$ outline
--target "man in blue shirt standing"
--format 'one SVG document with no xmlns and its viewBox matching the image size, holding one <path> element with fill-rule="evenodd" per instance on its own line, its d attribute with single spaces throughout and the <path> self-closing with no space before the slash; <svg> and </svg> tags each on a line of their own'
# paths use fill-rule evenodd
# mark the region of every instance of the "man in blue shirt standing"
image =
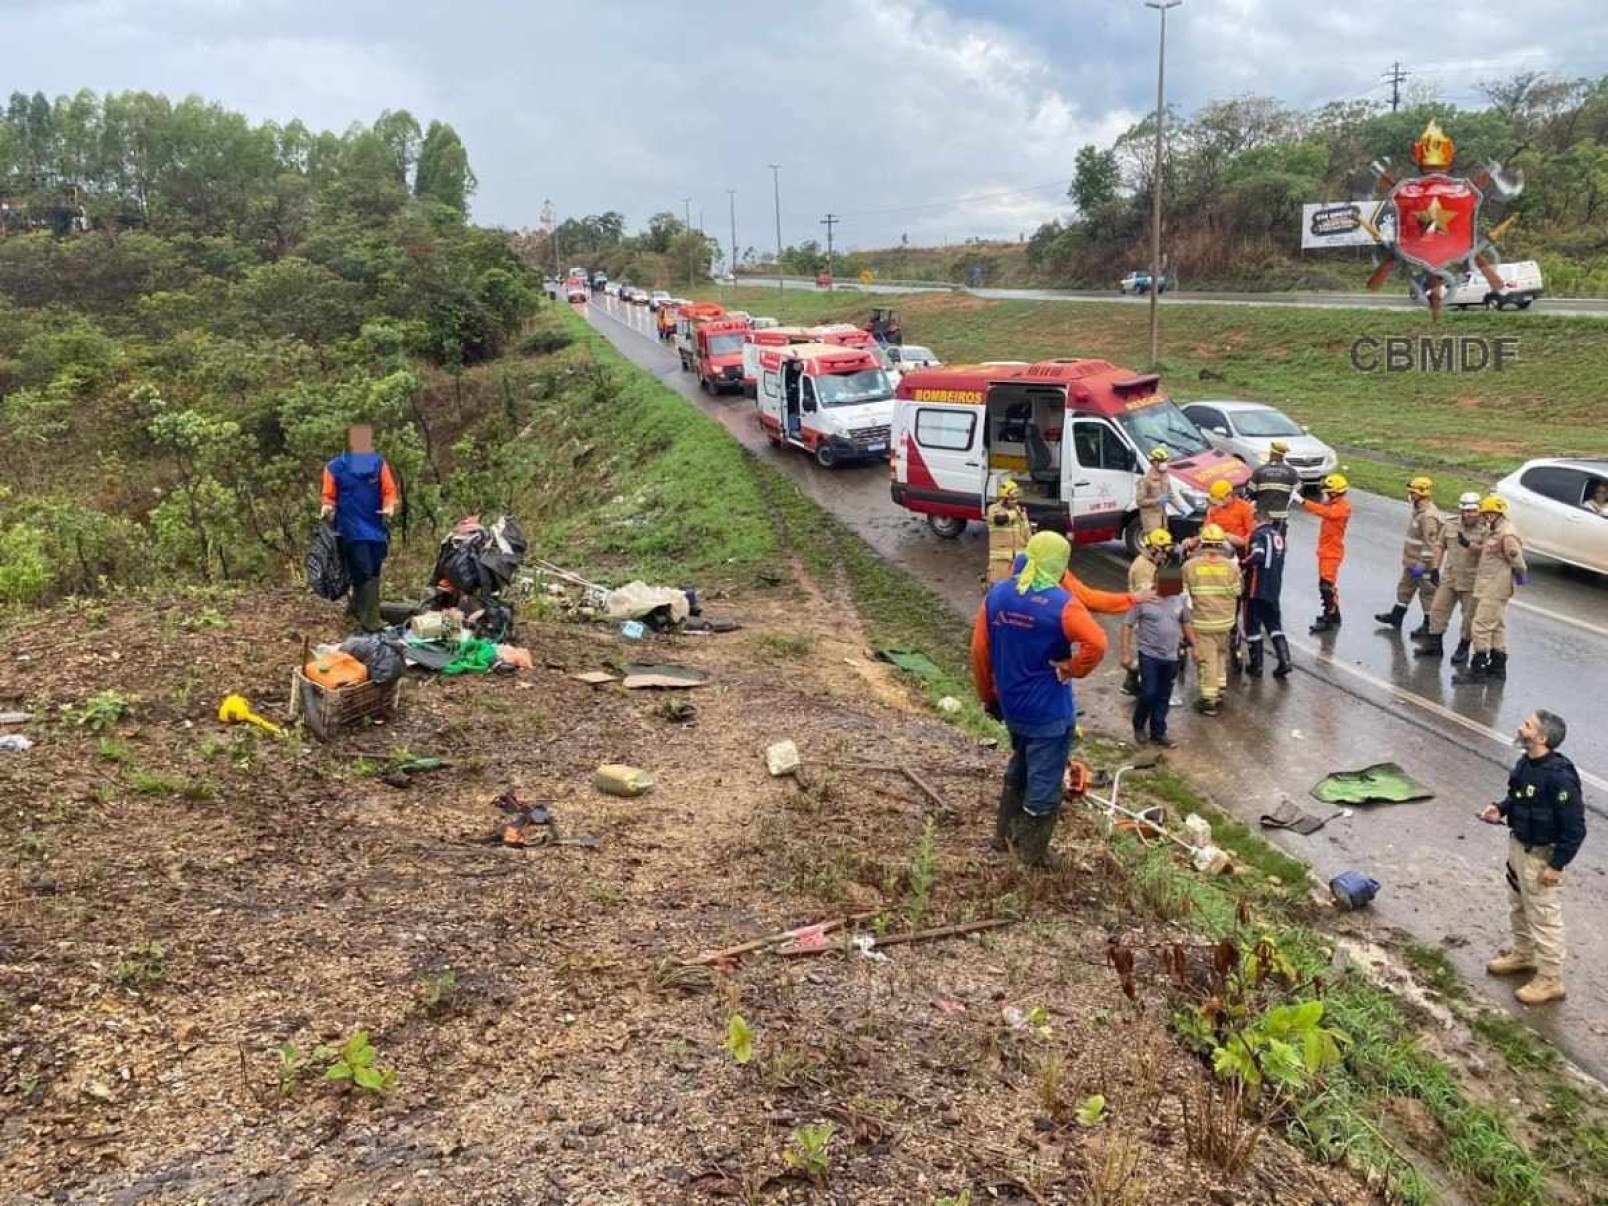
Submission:
<svg viewBox="0 0 1608 1206">
<path fill-rule="evenodd" d="M 1025 866 L 1055 868 L 1059 862 L 1049 848 L 1062 797 L 1064 776 L 1075 732 L 1076 712 L 1071 680 L 1086 676 L 1100 663 L 1107 646 L 1106 634 L 1075 595 L 1061 584 L 1070 560 L 1070 546 L 1063 535 L 1043 531 L 1028 540 L 1020 572 L 993 585 L 976 615 L 971 646 L 971 664 L 975 688 L 989 714 L 1006 724 L 1013 748 L 1001 797 L 995 835 L 997 843 L 1014 843 Z"/>
<path fill-rule="evenodd" d="M 349 430 L 349 451 L 329 461 L 322 474 L 321 518 L 333 520 L 341 542 L 342 555 L 352 584 L 348 612 L 365 632 L 378 632 L 384 627 L 379 608 L 381 567 L 388 551 L 389 523 L 400 498 L 394 475 L 382 456 L 373 450 L 373 431 L 367 424 L 354 424 Z"/>
</svg>

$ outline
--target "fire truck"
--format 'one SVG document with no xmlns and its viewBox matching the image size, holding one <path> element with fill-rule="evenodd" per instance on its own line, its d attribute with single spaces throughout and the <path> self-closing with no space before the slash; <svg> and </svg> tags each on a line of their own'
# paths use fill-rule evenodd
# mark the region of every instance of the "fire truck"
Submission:
<svg viewBox="0 0 1608 1206">
<path fill-rule="evenodd" d="M 822 468 L 832 468 L 851 460 L 878 459 L 887 456 L 894 405 L 892 388 L 875 358 L 864 350 L 817 343 L 803 343 L 760 348 L 756 405 L 758 421 L 773 445 L 789 445 L 810 452 Z"/>
<path fill-rule="evenodd" d="M 672 315 L 672 340 L 683 371 L 694 371 L 695 329 L 699 324 L 726 318 L 723 306 L 712 303 L 689 303 L 679 305 L 667 303 L 660 307 L 660 316 L 668 309 Z"/>
<path fill-rule="evenodd" d="M 750 330 L 750 320 L 746 315 L 739 317 L 734 313 L 721 318 L 693 323 L 692 329 L 692 367 L 699 377 L 700 387 L 707 393 L 718 394 L 729 389 L 740 392 L 742 387 L 744 341 Z"/>
<path fill-rule="evenodd" d="M 905 375 L 898 388 L 892 434 L 890 474 L 893 502 L 924 516 L 938 536 L 958 538 L 970 520 L 979 520 L 1006 478 L 1017 482 L 1034 525 L 1064 532 L 1077 544 L 1121 539 L 1135 555 L 1142 532 L 1133 496 L 1154 448 L 1167 452 L 1171 492 L 1167 505 L 1169 527 L 1178 538 L 1195 533 L 1203 521 L 1210 484 L 1221 479 L 1239 487 L 1251 473 L 1241 461 L 1210 447 L 1198 429 L 1162 391 L 1158 374 L 1140 374 L 1099 359 L 1061 359 L 1032 364 L 1016 362 L 918 369 Z"/>
</svg>

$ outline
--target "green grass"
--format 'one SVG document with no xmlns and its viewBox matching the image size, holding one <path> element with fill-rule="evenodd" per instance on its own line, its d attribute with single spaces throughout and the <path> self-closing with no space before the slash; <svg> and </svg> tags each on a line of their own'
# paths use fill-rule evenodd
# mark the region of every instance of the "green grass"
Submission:
<svg viewBox="0 0 1608 1206">
<path fill-rule="evenodd" d="M 1435 327 L 1421 311 L 1332 310 L 1167 303 L 1162 310 L 1162 373 L 1176 400 L 1234 396 L 1277 404 L 1341 450 L 1348 473 L 1361 488 L 1400 495 L 1407 477 L 1424 470 L 1437 477 L 1437 497 L 1445 504 L 1463 490 L 1486 487 L 1533 455 L 1608 455 L 1608 426 L 1601 423 L 1601 400 L 1608 391 L 1608 358 L 1601 354 L 1608 331 L 1602 320 L 1530 314 L 1450 313 Z M 929 344 L 948 362 L 1092 355 L 1142 369 L 1149 359 L 1146 307 L 1115 303 L 988 301 L 956 294 L 873 295 L 741 288 L 725 291 L 733 304 L 790 321 L 864 320 L 873 304 L 898 307 L 909 342 Z M 1499 373 L 1361 373 L 1351 365 L 1349 349 L 1356 338 L 1418 336 L 1517 336 L 1520 361 Z"/>
<path fill-rule="evenodd" d="M 1507 1063 L 1517 1072 L 1556 1071 L 1561 1062 L 1557 1051 L 1531 1029 L 1507 1014 L 1493 1011 L 1482 1011 L 1471 1020 L 1471 1028 L 1503 1056 Z"/>
<path fill-rule="evenodd" d="M 1403 948 L 1403 955 L 1409 965 L 1415 969 L 1424 985 L 1444 998 L 1463 1000 L 1468 996 L 1467 990 L 1450 959 L 1439 946 L 1409 940 Z"/>
</svg>

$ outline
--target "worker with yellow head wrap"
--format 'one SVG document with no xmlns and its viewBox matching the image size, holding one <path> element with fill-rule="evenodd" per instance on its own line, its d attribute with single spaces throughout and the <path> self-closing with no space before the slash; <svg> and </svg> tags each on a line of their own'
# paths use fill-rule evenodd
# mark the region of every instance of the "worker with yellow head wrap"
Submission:
<svg viewBox="0 0 1608 1206">
<path fill-rule="evenodd" d="M 1058 861 L 1049 849 L 1062 796 L 1062 784 L 1075 733 L 1076 709 L 1071 680 L 1087 676 L 1100 662 L 1107 649 L 1106 635 L 1074 593 L 1061 584 L 1068 571 L 1071 547 L 1063 535 L 1043 531 L 1030 539 L 1015 575 L 991 586 L 975 618 L 971 649 L 972 672 L 977 693 L 991 715 L 1003 722 L 1010 733 L 1012 752 L 999 805 L 995 837 L 996 846 L 1016 845 L 1024 865 L 1054 867 Z"/>
</svg>

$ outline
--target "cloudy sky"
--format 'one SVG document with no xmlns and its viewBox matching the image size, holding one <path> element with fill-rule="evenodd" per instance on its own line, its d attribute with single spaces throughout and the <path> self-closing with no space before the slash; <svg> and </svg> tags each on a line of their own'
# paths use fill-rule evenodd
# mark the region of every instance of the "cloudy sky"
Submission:
<svg viewBox="0 0 1608 1206">
<path fill-rule="evenodd" d="M 1137 0 L 699 0 L 528 0 L 521 2 L 402 0 L 0 0 L 0 82 L 6 91 L 143 90 L 199 94 L 254 116 L 339 129 L 393 107 L 452 122 L 465 140 L 480 181 L 474 217 L 506 226 L 534 226 L 548 197 L 562 216 L 619 209 L 634 227 L 655 210 L 690 208 L 723 243 L 728 238 L 728 188 L 737 190 L 739 245 L 775 243 L 770 163 L 780 163 L 784 241 L 821 236 L 820 216 L 839 212 L 841 245 L 925 244 L 976 236 L 1013 237 L 1062 212 L 1072 157 L 1083 142 L 1107 143 L 1154 104 L 1157 14 Z M 1530 68 L 1572 74 L 1608 74 L 1608 7 L 1599 0 L 1469 0 L 1414 6 L 1286 0 L 1188 0 L 1169 15 L 1168 99 L 1188 110 L 1211 98 L 1257 92 L 1305 107 L 1335 99 L 1388 96 L 1380 74 L 1396 59 L 1443 99 L 1474 104 L 1478 82 Z"/>
</svg>

